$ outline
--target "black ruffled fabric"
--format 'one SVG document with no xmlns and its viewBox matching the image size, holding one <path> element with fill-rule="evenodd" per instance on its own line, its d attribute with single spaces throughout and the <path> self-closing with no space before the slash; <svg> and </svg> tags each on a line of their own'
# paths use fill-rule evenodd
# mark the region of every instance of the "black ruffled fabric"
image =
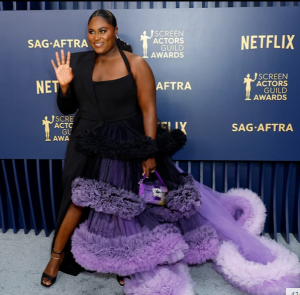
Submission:
<svg viewBox="0 0 300 295">
<path fill-rule="evenodd" d="M 156 141 L 146 136 L 142 136 L 138 138 L 132 140 L 122 141 L 112 140 L 108 140 L 100 136 L 94 132 L 92 132 L 79 135 L 76 139 L 76 150 L 82 153 L 89 155 L 97 155 L 104 158 L 115 159 L 124 161 L 129 160 L 145 160 L 154 157 L 158 150 L 157 147 Z"/>
<path fill-rule="evenodd" d="M 185 133 L 178 129 L 175 129 L 169 132 L 167 131 L 161 133 L 158 132 L 157 137 L 157 141 L 158 149 L 160 153 L 168 153 L 166 154 L 171 155 L 173 154 L 177 151 L 183 146 L 184 146 L 187 140 L 186 135 Z"/>
<path fill-rule="evenodd" d="M 131 118 L 122 122 L 104 123 L 94 130 L 86 130 L 86 132 L 77 136 L 75 146 L 76 150 L 87 155 L 97 155 L 103 158 L 114 159 L 123 161 L 132 160 L 142 161 L 156 156 L 161 153 L 171 155 L 180 149 L 186 142 L 186 137 L 185 133 L 178 129 L 176 129 L 169 131 L 158 126 L 156 140 L 153 139 L 143 134 L 143 126 L 142 120 L 134 119 Z M 139 129 L 139 133 L 135 132 Z"/>
</svg>

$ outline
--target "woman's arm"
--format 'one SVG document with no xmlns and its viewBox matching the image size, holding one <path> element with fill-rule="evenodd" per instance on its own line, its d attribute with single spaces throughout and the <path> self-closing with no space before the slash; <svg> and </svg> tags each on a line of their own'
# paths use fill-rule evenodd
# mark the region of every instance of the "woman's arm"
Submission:
<svg viewBox="0 0 300 295">
<path fill-rule="evenodd" d="M 57 95 L 57 103 L 58 107 L 62 114 L 67 115 L 75 113 L 78 108 L 78 102 L 74 92 L 73 84 L 73 80 L 68 87 L 67 90 L 63 87 L 59 86 L 58 92 Z M 65 93 L 65 94 L 62 93 L 66 92 Z"/>
<path fill-rule="evenodd" d="M 137 56 L 132 70 L 136 82 L 137 88 L 137 94 L 140 107 L 143 115 L 144 129 L 146 135 L 154 139 L 156 138 L 157 126 L 156 100 L 156 93 L 155 80 L 151 69 L 147 62 L 141 57 Z"/>
<path fill-rule="evenodd" d="M 131 68 L 137 87 L 137 95 L 140 107 L 143 115 L 143 119 L 145 135 L 151 137 L 152 139 L 156 139 L 157 127 L 156 98 L 156 93 L 155 80 L 151 69 L 147 62 L 143 58 L 139 56 L 134 55 L 131 59 Z M 154 158 L 150 158 L 142 162 L 143 176 L 145 172 L 147 177 L 149 176 L 150 172 L 156 168 L 156 163 Z"/>
<path fill-rule="evenodd" d="M 60 111 L 65 115 L 67 115 L 75 113 L 78 107 L 78 103 L 77 99 L 75 95 L 74 86 L 74 75 L 73 71 L 77 60 L 78 54 L 73 54 L 71 59 L 71 52 L 68 52 L 66 61 L 65 58 L 64 52 L 65 51 L 61 50 L 61 59 L 59 59 L 59 55 L 60 54 L 56 53 L 57 68 L 53 60 L 51 61 L 56 73 L 57 78 L 59 83 L 59 86 L 57 94 L 57 104 Z"/>
</svg>

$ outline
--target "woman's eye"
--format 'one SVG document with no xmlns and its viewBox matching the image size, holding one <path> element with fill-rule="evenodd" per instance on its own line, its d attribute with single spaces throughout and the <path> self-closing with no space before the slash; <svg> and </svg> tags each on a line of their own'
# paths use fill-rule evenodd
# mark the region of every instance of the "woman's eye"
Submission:
<svg viewBox="0 0 300 295">
<path fill-rule="evenodd" d="M 107 31 L 105 30 L 101 30 L 100 33 L 105 33 Z"/>
<path fill-rule="evenodd" d="M 89 31 L 90 35 L 91 34 L 95 33 L 93 31 Z"/>
</svg>

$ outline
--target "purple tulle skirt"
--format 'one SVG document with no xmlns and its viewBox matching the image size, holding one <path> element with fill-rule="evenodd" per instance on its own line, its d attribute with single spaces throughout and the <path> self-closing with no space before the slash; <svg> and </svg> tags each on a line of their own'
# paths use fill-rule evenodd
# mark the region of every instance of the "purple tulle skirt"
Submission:
<svg viewBox="0 0 300 295">
<path fill-rule="evenodd" d="M 169 154 L 180 146 L 177 139 L 183 140 L 179 133 L 170 135 L 162 130 L 158 130 L 158 144 L 154 145 L 143 134 L 141 117 L 138 116 L 119 123 L 114 122 L 105 124 L 79 138 L 78 150 L 90 154 L 90 160 L 82 176 L 74 180 L 72 186 L 72 202 L 78 206 L 91 208 L 88 218 L 76 228 L 72 237 L 72 252 L 76 261 L 86 269 L 103 273 L 114 273 L 124 276 L 130 276 L 130 280 L 125 279 L 125 294 L 155 294 L 176 295 L 193 294 L 193 283 L 186 265 L 201 264 L 209 260 L 213 261 L 216 270 L 230 283 L 249 294 L 285 294 L 285 288 L 300 288 L 300 264 L 297 256 L 274 241 L 260 236 L 266 218 L 266 210 L 260 198 L 250 190 L 242 189 L 231 190 L 225 194 L 219 193 L 194 180 L 191 175 L 182 171 L 173 162 Z M 142 174 L 141 161 L 150 156 L 155 157 L 158 171 L 169 189 L 164 206 L 147 204 L 139 193 L 139 182 Z M 152 183 L 157 181 L 156 176 L 152 173 L 147 182 Z M 111 148 L 116 152 L 111 157 Z M 142 145 L 137 149 L 136 142 Z"/>
</svg>

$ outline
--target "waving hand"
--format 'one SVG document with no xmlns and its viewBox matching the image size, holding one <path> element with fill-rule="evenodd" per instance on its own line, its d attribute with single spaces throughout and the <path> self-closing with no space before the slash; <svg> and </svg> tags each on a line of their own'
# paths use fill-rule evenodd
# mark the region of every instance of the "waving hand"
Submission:
<svg viewBox="0 0 300 295">
<path fill-rule="evenodd" d="M 71 55 L 70 50 L 67 54 L 67 59 L 65 63 L 65 56 L 64 51 L 65 50 L 61 49 L 61 60 L 60 60 L 58 52 L 56 52 L 56 56 L 57 66 L 53 60 L 51 60 L 52 65 L 55 71 L 57 79 L 61 87 L 68 87 L 72 80 L 73 80 L 74 76 L 72 69 L 70 66 Z"/>
</svg>

